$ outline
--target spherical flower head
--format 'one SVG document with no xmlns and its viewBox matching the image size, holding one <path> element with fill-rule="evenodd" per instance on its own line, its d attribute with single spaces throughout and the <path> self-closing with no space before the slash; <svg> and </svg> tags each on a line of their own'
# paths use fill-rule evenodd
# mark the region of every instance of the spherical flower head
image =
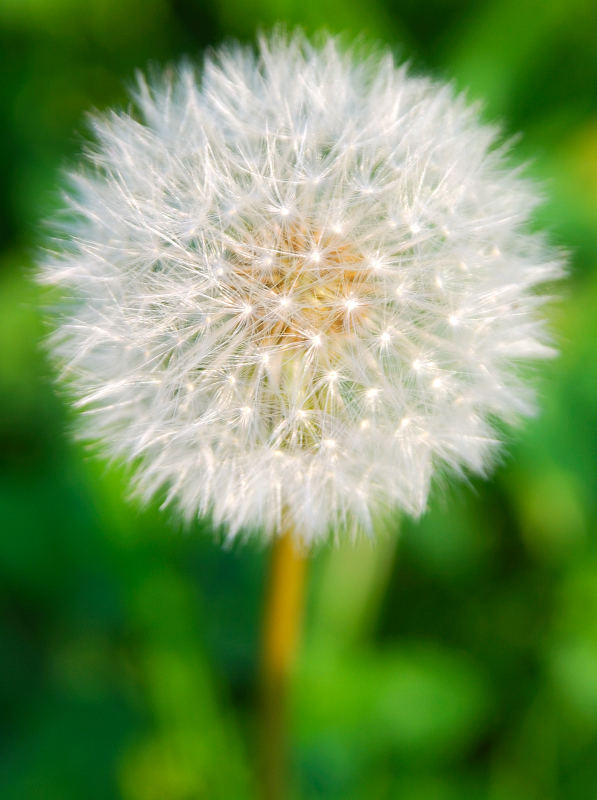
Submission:
<svg viewBox="0 0 597 800">
<path fill-rule="evenodd" d="M 431 477 L 442 465 L 458 472 L 484 472 L 498 443 L 494 423 L 532 412 L 532 396 L 520 374 L 525 361 L 551 355 L 535 287 L 561 275 L 561 260 L 527 224 L 537 200 L 535 189 L 506 163 L 495 134 L 451 87 L 411 75 L 386 53 L 362 57 L 329 38 L 314 44 L 299 34 L 262 37 L 257 52 L 234 45 L 208 56 L 199 72 L 187 65 L 149 82 L 139 77 L 134 113 L 114 113 L 94 119 L 97 144 L 72 182 L 63 239 L 41 270 L 44 281 L 64 287 L 71 301 L 60 313 L 52 343 L 83 413 L 83 434 L 134 466 L 136 491 L 146 500 L 158 493 L 189 516 L 208 514 L 231 533 L 258 529 L 269 535 L 289 526 L 308 543 L 341 529 L 370 529 L 377 514 L 394 507 L 417 516 L 426 508 Z"/>
</svg>

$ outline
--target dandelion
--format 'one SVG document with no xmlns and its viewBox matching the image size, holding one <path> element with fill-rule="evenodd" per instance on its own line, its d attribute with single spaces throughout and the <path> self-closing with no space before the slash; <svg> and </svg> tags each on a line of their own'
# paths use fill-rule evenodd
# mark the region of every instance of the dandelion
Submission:
<svg viewBox="0 0 597 800">
<path fill-rule="evenodd" d="M 496 135 L 452 88 L 411 74 L 387 53 L 362 56 L 330 37 L 314 44 L 298 33 L 261 38 L 257 52 L 234 45 L 208 56 L 200 72 L 187 65 L 149 81 L 139 76 L 134 110 L 95 117 L 96 142 L 82 168 L 72 176 L 67 216 L 56 252 L 42 267 L 42 280 L 65 289 L 70 303 L 61 310 L 51 344 L 82 410 L 82 435 L 102 444 L 107 454 L 135 465 L 135 490 L 145 500 L 161 493 L 188 518 L 208 514 L 233 537 L 241 531 L 259 531 L 268 538 L 285 531 L 308 546 L 336 531 L 370 531 L 381 512 L 395 508 L 417 516 L 425 509 L 432 479 L 437 472 L 486 473 L 499 444 L 495 421 L 512 421 L 533 411 L 533 395 L 520 369 L 530 360 L 553 355 L 539 308 L 546 298 L 536 288 L 562 274 L 562 260 L 527 223 L 539 199 L 533 186 L 507 164 L 504 148 L 496 146 Z M 273 636 L 271 648 L 282 647 L 280 674 L 285 672 L 288 647 Z"/>
<path fill-rule="evenodd" d="M 145 500 L 165 490 L 165 504 L 176 502 L 187 518 L 208 513 L 232 535 L 256 529 L 268 537 L 286 526 L 308 544 L 340 529 L 369 530 L 382 509 L 397 508 L 418 516 L 426 507 L 431 479 L 437 469 L 485 473 L 498 443 L 494 421 L 532 412 L 532 395 L 520 376 L 523 361 L 553 354 L 538 309 L 543 301 L 535 287 L 561 274 L 561 261 L 526 224 L 538 198 L 532 186 L 506 166 L 494 133 L 451 88 L 409 74 L 386 53 L 360 59 L 331 38 L 316 45 L 299 35 L 261 38 L 258 53 L 234 45 L 207 58 L 199 75 L 190 65 L 150 82 L 139 76 L 135 114 L 111 113 L 94 119 L 97 143 L 73 178 L 64 238 L 43 268 L 43 280 L 64 287 L 73 302 L 61 312 L 52 345 L 82 409 L 83 436 L 101 443 L 110 455 L 135 464 L 135 489 Z"/>
</svg>

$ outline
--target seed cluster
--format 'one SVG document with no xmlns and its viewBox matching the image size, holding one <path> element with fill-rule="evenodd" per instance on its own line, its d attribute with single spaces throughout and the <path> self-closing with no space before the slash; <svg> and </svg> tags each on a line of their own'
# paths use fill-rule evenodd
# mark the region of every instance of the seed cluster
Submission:
<svg viewBox="0 0 597 800">
<path fill-rule="evenodd" d="M 444 466 L 456 471 L 486 472 L 498 442 L 493 423 L 533 412 L 533 397 L 518 365 L 553 354 L 539 309 L 544 300 L 536 287 L 562 275 L 562 260 L 526 225 L 537 200 L 534 188 L 508 167 L 491 130 L 447 87 L 410 75 L 385 53 L 362 58 L 330 39 L 314 45 L 298 34 L 261 39 L 257 55 L 238 46 L 206 59 L 200 76 L 189 66 L 150 85 L 140 78 L 136 117 L 121 113 L 96 119 L 96 150 L 74 176 L 63 240 L 41 269 L 42 280 L 63 287 L 70 301 L 60 314 L 51 345 L 83 413 L 82 433 L 116 457 L 134 464 L 136 491 L 146 500 L 157 494 L 179 506 L 187 517 L 209 513 L 231 533 L 258 528 L 271 536 L 286 523 L 310 543 L 332 531 L 370 529 L 384 509 L 397 507 L 416 515 L 425 509 L 432 476 Z"/>
</svg>

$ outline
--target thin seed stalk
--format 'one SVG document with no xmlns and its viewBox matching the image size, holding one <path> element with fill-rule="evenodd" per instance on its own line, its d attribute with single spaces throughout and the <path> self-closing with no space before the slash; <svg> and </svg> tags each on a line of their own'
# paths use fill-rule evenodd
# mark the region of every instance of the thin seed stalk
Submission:
<svg viewBox="0 0 597 800">
<path fill-rule="evenodd" d="M 262 799 L 267 800 L 282 800 L 289 797 L 288 718 L 288 689 L 299 637 L 302 617 L 307 556 L 298 547 L 290 531 L 286 531 L 280 536 L 275 538 L 272 547 L 269 577 L 263 620 L 260 685 Z"/>
</svg>

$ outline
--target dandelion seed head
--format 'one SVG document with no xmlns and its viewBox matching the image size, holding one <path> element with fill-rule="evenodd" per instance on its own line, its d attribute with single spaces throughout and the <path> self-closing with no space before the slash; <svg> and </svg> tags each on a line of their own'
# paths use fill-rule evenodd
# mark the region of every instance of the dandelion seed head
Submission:
<svg viewBox="0 0 597 800">
<path fill-rule="evenodd" d="M 526 226 L 537 201 L 535 189 L 510 167 L 492 132 L 451 88 L 410 74 L 386 53 L 361 57 L 332 38 L 313 44 L 300 33 L 262 37 L 256 52 L 234 45 L 207 57 L 200 71 L 186 65 L 151 82 L 140 76 L 133 111 L 95 117 L 96 146 L 73 178 L 61 244 L 40 269 L 42 281 L 63 287 L 68 298 L 50 343 L 68 378 L 82 415 L 83 436 L 102 443 L 109 454 L 135 464 L 135 490 L 146 500 L 164 490 L 188 518 L 207 513 L 234 533 L 251 528 L 272 536 L 283 521 L 308 543 L 325 538 L 331 530 L 365 528 L 385 509 L 398 508 L 416 516 L 425 509 L 432 475 L 440 468 L 485 472 L 498 443 L 491 421 L 532 413 L 532 394 L 520 376 L 520 363 L 553 354 L 540 312 L 540 285 L 562 275 L 561 257 Z"/>
</svg>

